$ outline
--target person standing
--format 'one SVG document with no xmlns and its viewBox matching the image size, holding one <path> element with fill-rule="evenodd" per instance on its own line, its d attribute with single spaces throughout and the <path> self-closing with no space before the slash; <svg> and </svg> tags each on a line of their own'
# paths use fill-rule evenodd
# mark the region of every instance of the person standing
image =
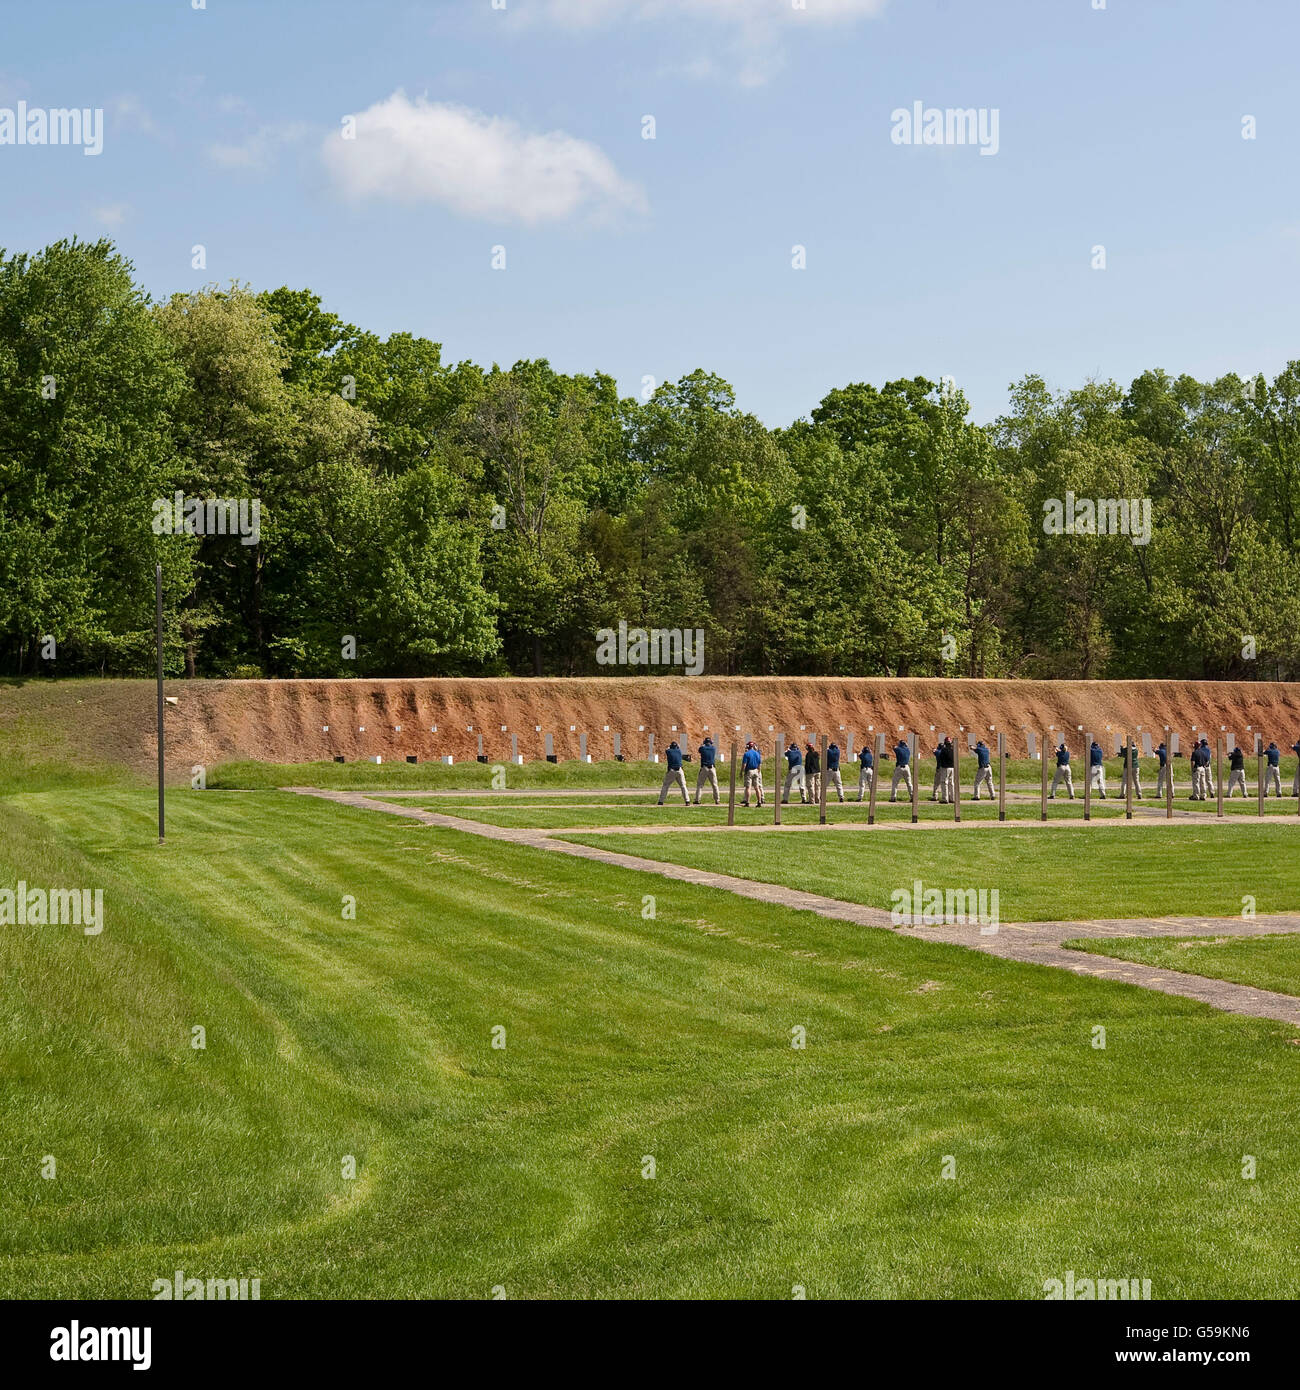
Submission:
<svg viewBox="0 0 1300 1390">
<path fill-rule="evenodd" d="M 906 741 L 900 740 L 893 750 L 896 764 L 891 781 L 890 802 L 896 801 L 896 793 L 901 781 L 905 785 L 909 798 L 913 792 L 912 773 L 910 767 L 911 750 Z"/>
<path fill-rule="evenodd" d="M 841 751 L 836 743 L 831 742 L 827 750 L 827 763 L 826 774 L 828 781 L 828 797 L 831 786 L 835 789 L 840 803 L 845 801 L 840 770 Z"/>
<path fill-rule="evenodd" d="M 974 792 L 974 801 L 980 800 L 980 788 L 987 784 L 990 801 L 995 798 L 991 766 L 991 751 L 981 738 L 975 745 L 975 752 L 977 760 L 977 771 Z"/>
<path fill-rule="evenodd" d="M 1201 738 L 1194 751 L 1196 770 L 1193 780 L 1194 794 L 1191 799 L 1205 801 L 1214 793 L 1213 776 L 1211 772 L 1212 756 L 1207 739 Z"/>
<path fill-rule="evenodd" d="M 1123 754 L 1123 776 L 1121 790 L 1121 794 L 1126 793 L 1131 779 L 1133 791 L 1137 799 L 1144 799 L 1140 782 L 1140 771 L 1138 761 L 1138 752 L 1136 743 L 1128 742 L 1125 747 Z"/>
<path fill-rule="evenodd" d="M 1070 762 L 1070 753 L 1063 740 L 1056 751 L 1056 765 L 1049 799 L 1055 799 L 1058 788 L 1063 784 L 1069 793 L 1069 799 L 1075 799 Z"/>
<path fill-rule="evenodd" d="M 755 793 L 757 806 L 763 806 L 763 790 L 761 774 L 762 755 L 751 739 L 747 743 L 742 759 L 743 781 L 743 805 L 748 807 L 751 788 Z"/>
<path fill-rule="evenodd" d="M 1106 799 L 1104 757 L 1102 749 L 1094 739 L 1089 750 L 1089 774 L 1091 786 L 1098 788 L 1101 799 Z"/>
<path fill-rule="evenodd" d="M 933 751 L 933 756 L 935 760 L 934 774 L 932 792 L 930 800 L 935 803 L 939 800 L 941 787 L 943 780 L 942 757 L 942 740 L 940 740 Z"/>
<path fill-rule="evenodd" d="M 1300 738 L 1296 743 L 1291 746 L 1293 752 L 1297 754 L 1298 761 L 1296 775 L 1293 782 L 1292 796 L 1296 797 L 1300 797 Z"/>
<path fill-rule="evenodd" d="M 955 799 L 955 750 L 951 737 L 946 737 L 940 745 L 938 752 L 939 760 L 941 803 L 948 804 Z"/>
<path fill-rule="evenodd" d="M 860 768 L 858 791 L 859 802 L 864 801 L 864 794 L 874 780 L 874 755 L 869 748 L 864 747 L 861 751 L 859 760 Z"/>
<path fill-rule="evenodd" d="M 695 796 L 695 805 L 700 804 L 702 790 L 706 784 L 711 787 L 715 804 L 719 804 L 719 792 L 716 768 L 716 748 L 710 736 L 706 736 L 697 751 L 700 759 Z"/>
<path fill-rule="evenodd" d="M 1239 787 L 1244 798 L 1249 796 L 1245 775 L 1245 753 L 1239 746 L 1234 746 L 1229 755 L 1229 776 L 1226 794 L 1227 799 L 1231 799 L 1235 787 Z"/>
<path fill-rule="evenodd" d="M 1165 743 L 1161 742 L 1155 752 L 1158 759 L 1158 779 L 1156 793 L 1157 799 L 1166 795 L 1167 783 L 1172 794 L 1172 769 L 1169 762 L 1168 751 Z"/>
<path fill-rule="evenodd" d="M 1270 741 L 1265 753 L 1266 762 L 1265 775 L 1265 796 L 1267 796 L 1269 785 L 1274 786 L 1276 797 L 1281 798 L 1280 767 L 1280 750 L 1274 741 Z"/>
<path fill-rule="evenodd" d="M 805 744 L 804 767 L 808 801 L 814 804 L 820 803 L 820 793 L 821 771 L 820 755 L 814 744 L 810 741 Z"/>
<path fill-rule="evenodd" d="M 788 767 L 782 798 L 783 802 L 788 803 L 792 788 L 798 788 L 801 803 L 806 801 L 806 789 L 804 761 L 796 742 L 792 740 L 785 754 Z"/>
<path fill-rule="evenodd" d="M 666 761 L 667 765 L 657 805 L 663 805 L 670 787 L 675 785 L 680 789 L 684 804 L 689 807 L 690 799 L 683 770 L 683 753 L 675 739 L 666 749 Z"/>
</svg>

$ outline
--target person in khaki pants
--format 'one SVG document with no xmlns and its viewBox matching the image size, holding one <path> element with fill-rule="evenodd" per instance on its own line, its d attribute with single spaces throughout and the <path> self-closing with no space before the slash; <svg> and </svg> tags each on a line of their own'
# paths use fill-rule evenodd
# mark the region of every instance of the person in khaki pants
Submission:
<svg viewBox="0 0 1300 1390">
<path fill-rule="evenodd" d="M 807 802 L 804 761 L 796 743 L 792 741 L 785 754 L 788 767 L 782 798 L 783 802 L 788 803 L 792 789 L 798 789 L 801 802 Z"/>
<path fill-rule="evenodd" d="M 871 785 L 874 779 L 874 756 L 870 748 L 863 748 L 860 754 L 860 771 L 858 787 L 858 798 L 861 803 L 864 799 L 864 794 Z"/>
<path fill-rule="evenodd" d="M 1274 741 L 1270 741 L 1265 753 L 1265 797 L 1268 793 L 1268 789 L 1271 785 L 1275 790 L 1275 797 L 1281 798 L 1280 765 L 1280 750 Z"/>
<path fill-rule="evenodd" d="M 1168 750 L 1165 743 L 1161 742 L 1155 752 L 1158 759 L 1158 777 L 1156 793 L 1157 799 L 1165 796 L 1167 784 L 1172 788 L 1172 768 L 1170 763 Z"/>
<path fill-rule="evenodd" d="M 1239 788 L 1244 799 L 1249 796 L 1245 774 L 1245 753 L 1239 746 L 1234 746 L 1229 755 L 1229 777 L 1226 792 L 1226 798 L 1231 799 L 1234 789 Z"/>
<path fill-rule="evenodd" d="M 706 736 L 698 751 L 700 762 L 695 793 L 695 804 L 700 804 L 702 791 L 706 784 L 711 787 L 715 804 L 719 804 L 719 792 L 716 768 L 716 748 L 710 736 Z"/>
<path fill-rule="evenodd" d="M 682 751 L 674 739 L 666 751 L 666 769 L 657 805 L 663 805 L 670 788 L 675 786 L 680 790 L 685 805 L 690 806 L 690 799 L 682 767 L 683 761 Z"/>
<path fill-rule="evenodd" d="M 743 787 L 743 805 L 748 807 L 751 789 L 755 793 L 757 807 L 763 806 L 763 790 L 761 774 L 762 756 L 751 739 L 747 743 L 742 759 L 742 768 L 744 776 Z"/>
<path fill-rule="evenodd" d="M 809 802 L 817 805 L 820 801 L 821 779 L 820 755 L 813 743 L 808 742 L 805 749 L 804 766 Z"/>
<path fill-rule="evenodd" d="M 981 787 L 987 786 L 990 801 L 994 799 L 995 795 L 991 765 L 991 751 L 981 738 L 976 744 L 974 749 L 977 761 L 977 771 L 974 792 L 974 800 L 979 801 Z"/>
<path fill-rule="evenodd" d="M 841 751 L 836 743 L 832 742 L 827 748 L 827 794 L 829 800 L 829 793 L 832 788 L 836 791 L 840 803 L 845 801 L 840 770 Z"/>
<path fill-rule="evenodd" d="M 1064 785 L 1071 799 L 1075 799 L 1070 762 L 1070 754 L 1066 745 L 1063 741 L 1056 751 L 1056 766 L 1053 778 L 1049 799 L 1055 799 L 1059 786 Z"/>
<path fill-rule="evenodd" d="M 894 747 L 895 769 L 891 780 L 890 801 L 894 802 L 897 798 L 896 794 L 900 781 L 904 785 L 910 798 L 913 790 L 912 773 L 910 766 L 911 749 L 905 741 L 901 741 Z"/>
</svg>

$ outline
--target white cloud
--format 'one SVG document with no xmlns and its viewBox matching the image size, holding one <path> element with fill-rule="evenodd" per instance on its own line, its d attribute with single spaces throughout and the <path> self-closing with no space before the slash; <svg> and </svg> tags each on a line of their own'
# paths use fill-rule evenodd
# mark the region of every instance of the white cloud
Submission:
<svg viewBox="0 0 1300 1390">
<path fill-rule="evenodd" d="M 579 211 L 645 210 L 643 190 L 620 175 L 607 155 L 596 145 L 561 132 L 532 133 L 507 118 L 492 117 L 459 105 L 410 99 L 400 89 L 356 116 L 355 139 L 345 139 L 341 129 L 326 138 L 321 155 L 337 186 L 351 198 L 438 203 L 466 216 L 531 224 L 570 217 Z"/>
<path fill-rule="evenodd" d="M 225 168 L 263 171 L 270 168 L 279 149 L 304 139 L 310 132 L 310 127 L 300 122 L 275 125 L 263 125 L 240 142 L 220 142 L 209 145 L 208 156 L 216 163 Z"/>
<path fill-rule="evenodd" d="M 123 224 L 130 209 L 126 203 L 114 203 L 95 207 L 94 212 L 95 219 L 108 228 L 117 228 Z"/>
</svg>

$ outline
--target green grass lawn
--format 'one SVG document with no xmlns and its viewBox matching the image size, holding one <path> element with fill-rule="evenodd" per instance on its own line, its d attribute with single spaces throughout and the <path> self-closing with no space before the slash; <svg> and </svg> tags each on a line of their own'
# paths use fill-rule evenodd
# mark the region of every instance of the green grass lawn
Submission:
<svg viewBox="0 0 1300 1390">
<path fill-rule="evenodd" d="M 569 838 L 610 850 L 797 888 L 871 906 L 890 908 L 892 892 L 919 879 L 928 886 L 998 889 L 1001 917 L 1006 922 L 1173 915 L 1237 916 L 1245 894 L 1255 896 L 1259 913 L 1300 910 L 1300 876 L 1294 867 L 1300 848 L 1300 825 L 1211 826 L 1106 827 L 1072 830 L 925 831 L 917 834 L 760 836 L 719 833 L 575 836 Z"/>
<path fill-rule="evenodd" d="M 1232 939 L 1209 937 L 1148 939 L 1144 938 L 1113 938 L 1069 941 L 1067 945 L 1087 952 L 1230 981 L 1290 995 L 1300 995 L 1300 937 L 1288 934 Z"/>
<path fill-rule="evenodd" d="M 661 807 L 652 799 L 625 798 L 616 803 L 513 800 L 503 797 L 496 801 L 445 797 L 402 798 L 398 804 L 413 805 L 475 821 L 504 827 L 541 829 L 618 826 L 680 825 L 726 827 L 726 800 L 716 807 L 710 799 L 699 806 L 684 807 L 679 798 Z M 870 806 L 853 801 L 841 805 L 832 801 L 827 808 L 828 824 L 867 822 Z M 818 823 L 819 807 L 795 803 L 782 805 L 782 825 Z M 746 809 L 737 801 L 736 825 L 769 824 L 773 821 L 772 803 Z M 983 800 L 979 803 L 962 802 L 962 821 L 997 820 L 997 805 Z M 884 802 L 876 805 L 877 822 L 910 822 L 910 804 Z M 953 807 L 922 800 L 917 810 L 922 821 L 952 822 Z M 1048 812 L 1052 819 L 1083 819 L 1082 802 L 1053 803 Z M 1039 804 L 1008 803 L 1008 820 L 1039 819 Z M 1109 803 L 1093 808 L 1094 818 L 1123 816 L 1123 806 Z"/>
<path fill-rule="evenodd" d="M 1300 1053 L 1287 1026 L 1218 1013 L 1184 1000 L 863 929 L 717 892 L 285 794 L 172 796 L 167 846 L 152 844 L 153 805 L 146 793 L 62 790 L 0 800 L 0 880 L 103 887 L 106 928 L 95 938 L 51 926 L 0 931 L 0 1156 L 0 1295 L 145 1297 L 158 1277 L 260 1277 L 263 1297 L 354 1296 L 576 1297 L 788 1296 L 801 1284 L 811 1297 L 1042 1297 L 1043 1280 L 1075 1272 L 1152 1279 L 1154 1296 L 1290 1296 L 1300 1275 Z M 859 866 L 901 844 L 926 857 L 946 835 L 875 841 Z M 1241 1180 L 1242 1154 L 1259 1155 L 1259 1178 Z M 1107 1049 L 1090 1046 L 1097 1023 L 1107 1026 Z"/>
</svg>

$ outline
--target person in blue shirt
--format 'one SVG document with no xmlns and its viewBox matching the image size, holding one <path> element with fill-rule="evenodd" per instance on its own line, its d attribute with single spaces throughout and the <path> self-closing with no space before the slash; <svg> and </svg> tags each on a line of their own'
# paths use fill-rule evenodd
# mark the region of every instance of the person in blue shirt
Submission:
<svg viewBox="0 0 1300 1390">
<path fill-rule="evenodd" d="M 1062 784 L 1066 787 L 1070 799 L 1075 799 L 1070 762 L 1070 753 L 1063 740 L 1056 750 L 1056 764 L 1049 799 L 1055 799 L 1058 789 Z"/>
<path fill-rule="evenodd" d="M 1213 775 L 1211 771 L 1212 755 L 1207 741 L 1204 737 L 1199 740 L 1192 753 L 1193 771 L 1193 793 L 1188 799 L 1206 801 L 1214 791 Z"/>
<path fill-rule="evenodd" d="M 1265 751 L 1266 764 L 1265 773 L 1265 796 L 1267 796 L 1269 785 L 1274 786 L 1276 797 L 1281 798 L 1280 767 L 1280 750 L 1274 741 L 1270 741 Z"/>
<path fill-rule="evenodd" d="M 783 802 L 789 803 L 791 789 L 797 787 L 801 803 L 807 802 L 803 757 L 796 742 L 792 741 L 786 751 L 785 756 L 788 766 L 782 798 Z"/>
<path fill-rule="evenodd" d="M 762 757 L 760 752 L 751 739 L 746 745 L 742 760 L 744 795 L 742 804 L 748 807 L 751 788 L 755 792 L 757 806 L 762 807 L 764 799 L 761 772 Z"/>
<path fill-rule="evenodd" d="M 939 800 L 941 789 L 945 789 L 945 784 L 943 760 L 943 743 L 940 739 L 933 753 L 935 761 L 934 778 L 930 801 L 935 802 Z"/>
<path fill-rule="evenodd" d="M 890 802 L 896 801 L 896 794 L 900 781 L 904 784 L 910 798 L 913 791 L 912 774 L 910 766 L 911 749 L 906 741 L 900 740 L 893 750 L 896 764 L 891 781 Z"/>
<path fill-rule="evenodd" d="M 1098 788 L 1101 799 L 1106 799 L 1104 756 L 1100 745 L 1094 740 L 1090 747 L 1090 764 L 1089 769 L 1090 785 Z"/>
<path fill-rule="evenodd" d="M 841 751 L 836 743 L 832 742 L 827 749 L 827 763 L 826 774 L 828 786 L 828 796 L 830 787 L 834 787 L 837 793 L 839 802 L 843 803 L 845 799 L 841 780 L 840 767 Z"/>
<path fill-rule="evenodd" d="M 1172 789 L 1172 768 L 1169 762 L 1168 750 L 1165 743 L 1161 742 L 1155 751 L 1158 759 L 1158 777 L 1156 795 L 1159 798 L 1166 795 L 1166 786 L 1168 782 L 1170 793 Z"/>
<path fill-rule="evenodd" d="M 657 805 L 662 805 L 671 786 L 676 785 L 680 789 L 685 805 L 690 806 L 690 800 L 683 769 L 683 754 L 675 739 L 666 749 L 666 761 L 667 765 Z"/>
<path fill-rule="evenodd" d="M 869 747 L 864 747 L 861 751 L 859 757 L 860 774 L 858 788 L 859 802 L 864 801 L 864 792 L 874 780 L 874 755 Z"/>
<path fill-rule="evenodd" d="M 976 744 L 974 750 L 977 761 L 977 771 L 974 790 L 974 800 L 979 801 L 981 787 L 987 785 L 989 793 L 989 799 L 993 800 L 995 796 L 991 766 L 991 751 L 981 738 Z"/>
<path fill-rule="evenodd" d="M 698 751 L 700 760 L 695 795 L 695 804 L 700 804 L 702 789 L 707 784 L 711 786 L 715 804 L 719 804 L 719 792 L 716 768 L 716 756 L 717 750 L 710 736 L 706 736 Z"/>
</svg>

